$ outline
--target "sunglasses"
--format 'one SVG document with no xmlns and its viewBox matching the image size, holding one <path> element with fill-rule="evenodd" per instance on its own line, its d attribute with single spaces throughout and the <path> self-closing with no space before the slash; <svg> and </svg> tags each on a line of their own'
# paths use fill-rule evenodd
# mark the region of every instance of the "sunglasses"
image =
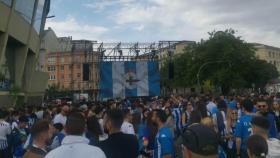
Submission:
<svg viewBox="0 0 280 158">
<path fill-rule="evenodd" d="M 239 113 L 235 112 L 230 113 L 233 115 L 237 115 Z"/>
<path fill-rule="evenodd" d="M 258 108 L 266 108 L 268 106 L 266 105 L 257 105 Z"/>
</svg>

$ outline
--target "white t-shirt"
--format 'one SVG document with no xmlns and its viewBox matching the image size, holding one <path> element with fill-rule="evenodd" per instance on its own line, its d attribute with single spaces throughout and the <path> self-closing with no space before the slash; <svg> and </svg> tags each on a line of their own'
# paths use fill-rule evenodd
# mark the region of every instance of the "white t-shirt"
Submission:
<svg viewBox="0 0 280 158">
<path fill-rule="evenodd" d="M 217 106 L 214 102 L 210 101 L 206 106 L 207 107 L 207 111 L 211 112 L 212 113 L 213 108 L 216 108 Z"/>
<path fill-rule="evenodd" d="M 126 121 L 124 121 L 121 127 L 121 132 L 125 133 L 126 134 L 131 134 L 135 135 L 135 133 L 134 128 L 132 124 Z"/>
<path fill-rule="evenodd" d="M 64 126 L 65 126 L 67 118 L 68 117 L 61 115 L 63 114 L 57 114 L 54 119 L 53 122 L 54 124 L 59 123 L 60 123 Z"/>
<path fill-rule="evenodd" d="M 8 137 L 5 137 L 11 133 L 11 128 L 10 124 L 5 121 L 0 121 L 0 141 L 3 140 L 5 140 L 6 142 L 7 138 Z"/>
<path fill-rule="evenodd" d="M 46 158 L 106 158 L 105 154 L 104 153 L 100 148 L 89 145 L 88 146 L 89 140 L 84 137 L 80 136 L 66 136 L 63 140 L 61 146 L 49 152 L 45 157 Z"/>
<path fill-rule="evenodd" d="M 12 131 L 13 129 L 18 127 L 18 123 L 15 121 L 13 122 L 12 123 Z"/>
<path fill-rule="evenodd" d="M 268 153 L 267 158 L 280 158 L 280 141 L 278 139 L 274 138 L 271 138 L 267 140 L 268 146 Z"/>
<path fill-rule="evenodd" d="M 8 135 L 11 133 L 11 128 L 10 124 L 5 121 L 2 121 L 1 119 L 0 124 L 0 150 L 6 149 L 8 147 L 7 136 Z"/>
</svg>

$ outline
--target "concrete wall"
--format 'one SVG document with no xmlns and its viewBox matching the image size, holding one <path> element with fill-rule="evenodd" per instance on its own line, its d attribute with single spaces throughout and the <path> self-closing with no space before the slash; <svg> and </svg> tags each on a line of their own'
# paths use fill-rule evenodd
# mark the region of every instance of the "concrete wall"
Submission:
<svg viewBox="0 0 280 158">
<path fill-rule="evenodd" d="M 11 80 L 13 84 L 19 87 L 23 93 L 21 94 L 25 96 L 27 101 L 27 96 L 34 96 L 43 95 L 45 88 L 41 88 L 40 86 L 31 82 L 35 79 L 36 83 L 44 85 L 42 81 L 46 81 L 45 76 L 41 74 L 36 76 L 35 69 L 36 65 L 36 61 L 38 57 L 38 53 L 40 45 L 40 37 L 38 33 L 34 29 L 33 25 L 36 20 L 36 11 L 38 0 L 35 0 L 35 7 L 32 13 L 32 18 L 31 23 L 27 22 L 24 18 L 22 14 L 15 10 L 15 6 L 16 2 L 22 0 L 13 0 L 13 6 L 9 7 L 0 1 L 0 65 L 0 72 L 2 73 L 8 69 L 9 73 L 6 77 Z M 0 94 L 0 104 L 5 102 L 9 102 L 9 94 L 2 91 Z M 45 22 L 45 17 L 42 21 L 42 28 Z M 39 76 L 44 76 L 43 79 Z"/>
</svg>

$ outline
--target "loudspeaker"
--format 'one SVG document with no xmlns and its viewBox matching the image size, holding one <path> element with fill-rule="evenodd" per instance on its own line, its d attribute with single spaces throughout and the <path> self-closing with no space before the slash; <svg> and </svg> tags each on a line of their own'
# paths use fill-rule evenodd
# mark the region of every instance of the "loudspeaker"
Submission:
<svg viewBox="0 0 280 158">
<path fill-rule="evenodd" d="M 88 81 L 89 79 L 89 64 L 83 64 L 83 81 Z"/>
<path fill-rule="evenodd" d="M 173 79 L 174 77 L 174 63 L 170 62 L 168 68 L 168 77 L 169 79 Z"/>
</svg>

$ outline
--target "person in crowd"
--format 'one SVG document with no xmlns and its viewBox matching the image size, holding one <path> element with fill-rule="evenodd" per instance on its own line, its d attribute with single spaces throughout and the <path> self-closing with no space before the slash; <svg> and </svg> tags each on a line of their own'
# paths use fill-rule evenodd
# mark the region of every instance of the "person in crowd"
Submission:
<svg viewBox="0 0 280 158">
<path fill-rule="evenodd" d="M 20 116 L 19 112 L 14 110 L 15 111 L 12 111 L 11 121 L 12 131 L 13 129 L 18 127 L 19 120 L 18 120 Z"/>
<path fill-rule="evenodd" d="M 96 146 L 99 142 L 99 136 L 103 135 L 102 130 L 97 118 L 94 116 L 90 116 L 92 117 L 87 118 L 87 129 L 86 136 L 89 140 L 90 141 L 89 144 L 92 145 Z"/>
<path fill-rule="evenodd" d="M 140 149 L 140 158 L 150 158 L 152 155 L 151 151 L 150 151 L 148 146 L 149 142 L 148 138 L 146 137 L 142 137 L 143 144 L 141 148 Z"/>
<path fill-rule="evenodd" d="M 212 113 L 212 109 L 217 107 L 217 103 L 215 98 L 213 95 L 208 102 L 208 104 L 206 106 L 208 112 Z"/>
<path fill-rule="evenodd" d="M 29 121 L 28 122 L 28 128 L 31 128 L 33 125 L 37 120 L 38 119 L 36 114 L 34 112 L 34 107 L 31 106 L 27 108 L 27 115 L 25 116 L 27 116 Z"/>
<path fill-rule="evenodd" d="M 266 141 L 262 136 L 258 135 L 253 135 L 249 137 L 247 141 L 247 145 L 248 149 L 247 150 L 249 158 L 266 158 L 266 157 L 268 153 L 268 145 Z"/>
<path fill-rule="evenodd" d="M 69 106 L 67 105 L 63 105 L 63 106 L 60 113 L 55 116 L 53 122 L 54 124 L 59 123 L 60 123 L 64 126 L 65 126 L 67 118 L 67 115 L 69 111 Z"/>
<path fill-rule="evenodd" d="M 236 140 L 234 135 L 238 118 L 238 111 L 234 107 L 232 108 L 228 108 L 227 117 L 226 128 L 226 132 L 227 148 L 226 153 L 227 151 L 227 155 L 229 158 L 233 158 L 237 157 L 236 152 L 237 154 L 236 147 Z"/>
<path fill-rule="evenodd" d="M 182 112 L 180 108 L 179 107 L 179 103 L 177 99 L 176 101 L 174 96 L 173 103 L 171 104 L 173 107 L 173 109 L 172 114 L 174 119 L 175 125 L 175 137 L 178 137 L 180 134 L 180 132 L 182 128 Z"/>
<path fill-rule="evenodd" d="M 206 126 L 214 130 L 215 130 L 213 119 L 210 117 L 206 117 L 201 120 L 201 124 Z"/>
<path fill-rule="evenodd" d="M 164 110 L 167 117 L 166 124 L 165 122 L 165 127 L 169 128 L 172 133 L 173 137 L 174 135 L 174 128 L 175 130 L 174 122 L 175 124 L 173 117 L 172 116 L 172 112 L 171 108 L 167 108 Z"/>
<path fill-rule="evenodd" d="M 236 153 L 238 157 L 244 158 L 248 158 L 247 151 L 247 145 L 246 147 L 247 142 L 246 141 L 251 134 L 252 129 L 251 124 L 252 119 L 253 117 L 253 113 L 252 113 L 254 106 L 252 101 L 250 100 L 244 100 L 243 102 L 244 114 L 237 122 L 235 133 L 236 141 L 236 148 L 237 152 Z"/>
<path fill-rule="evenodd" d="M 61 109 L 56 107 L 57 106 L 53 106 L 51 109 L 51 115 L 52 119 L 54 119 L 56 115 L 60 113 L 61 111 Z"/>
<path fill-rule="evenodd" d="M 280 132 L 280 107 L 278 102 L 276 101 L 274 101 L 272 107 L 272 111 L 274 115 L 276 123 L 276 125 L 278 133 Z"/>
<path fill-rule="evenodd" d="M 237 101 L 236 106 L 238 114 L 238 118 L 239 120 L 242 115 L 242 108 L 241 101 Z"/>
<path fill-rule="evenodd" d="M 252 120 L 252 130 L 253 134 L 257 134 L 261 136 L 267 141 L 268 147 L 268 151 L 267 158 L 279 158 L 280 154 L 280 141 L 278 139 L 274 138 L 269 138 L 268 132 L 269 133 L 270 124 L 269 120 L 265 117 L 261 116 L 255 116 Z"/>
<path fill-rule="evenodd" d="M 97 118 L 101 128 L 102 134 L 103 135 L 99 138 L 102 140 L 108 139 L 106 138 L 108 137 L 104 130 L 104 118 L 103 120 L 105 110 L 102 106 L 98 105 L 99 106 L 95 107 L 94 111 L 95 115 Z"/>
<path fill-rule="evenodd" d="M 200 123 L 202 119 L 202 117 L 200 111 L 196 110 L 193 110 L 191 113 L 190 118 L 189 125 L 196 124 L 196 123 Z"/>
<path fill-rule="evenodd" d="M 218 156 L 218 143 L 219 145 L 218 137 L 215 131 L 212 129 L 204 125 L 198 124 L 194 124 L 192 125 L 191 125 L 184 131 L 182 135 L 183 147 L 183 158 L 217 158 Z"/>
<path fill-rule="evenodd" d="M 11 133 L 11 127 L 9 123 L 7 122 L 6 121 L 9 115 L 9 112 L 5 110 L 0 110 L 0 157 L 2 158 L 6 158 L 10 157 L 10 153 L 8 143 L 8 137 Z"/>
<path fill-rule="evenodd" d="M 153 155 L 154 158 L 175 158 L 173 139 L 174 139 L 170 130 L 170 129 L 164 126 L 167 119 L 167 117 L 164 111 L 162 110 L 154 110 L 152 113 L 152 121 L 157 125 L 158 131 L 157 136 L 156 134 L 156 139 L 155 143 L 156 143 Z"/>
<path fill-rule="evenodd" d="M 53 137 L 52 142 L 50 146 L 50 149 L 54 149 L 60 146 L 61 146 L 62 141 L 65 136 L 65 134 L 63 132 L 63 125 L 60 123 L 55 123 L 57 124 L 53 124 L 54 131 L 53 132 Z"/>
<path fill-rule="evenodd" d="M 208 117 L 212 117 L 212 112 L 208 111 L 206 105 L 205 107 L 206 103 L 202 100 L 201 100 L 197 102 L 196 105 L 195 110 L 198 110 L 200 113 L 202 118 Z M 212 108 L 217 108 L 215 107 L 214 107 Z"/>
<path fill-rule="evenodd" d="M 28 135 L 29 135 L 29 129 L 27 128 L 28 124 L 29 121 L 27 117 L 23 115 L 24 116 L 20 116 L 19 119 L 18 127 L 15 127 L 12 131 L 11 137 L 11 141 L 13 153 L 13 157 L 16 158 L 22 158 L 24 154 L 26 151 L 24 147 L 25 142 L 26 143 Z"/>
<path fill-rule="evenodd" d="M 126 134 L 130 134 L 135 135 L 135 131 L 132 122 L 131 124 L 132 120 L 132 115 L 129 109 L 125 109 L 123 110 L 124 120 L 121 127 L 121 131 Z"/>
<path fill-rule="evenodd" d="M 33 139 L 32 144 L 32 145 L 28 147 L 27 151 L 24 155 L 23 158 L 43 158 L 46 156 L 47 152 L 47 145 L 50 141 L 52 134 L 52 128 L 48 121 L 44 120 L 43 120 L 36 122 L 32 127 L 30 131 Z"/>
<path fill-rule="evenodd" d="M 44 110 L 42 106 L 38 106 L 36 109 L 36 112 L 35 112 L 37 119 L 43 119 L 43 115 L 44 111 L 47 111 L 45 110 Z"/>
<path fill-rule="evenodd" d="M 151 158 L 152 156 L 153 151 L 155 147 L 155 140 L 157 133 L 157 127 L 152 120 L 152 112 L 149 112 L 148 114 L 146 126 L 145 127 L 141 133 L 143 134 L 139 135 L 138 136 L 140 147 L 141 150 L 142 148 L 145 152 L 144 155 L 142 154 L 144 153 L 140 151 L 140 154 L 144 156 Z"/>
<path fill-rule="evenodd" d="M 190 115 L 193 110 L 193 105 L 191 101 L 188 101 L 185 109 L 183 113 L 182 114 L 182 124 L 185 128 L 189 123 L 190 117 Z"/>
<path fill-rule="evenodd" d="M 83 136 L 85 132 L 86 124 L 86 120 L 84 116 L 79 112 L 73 112 L 68 115 L 65 126 L 65 129 L 66 135 L 62 142 L 61 146 L 51 151 L 47 154 L 45 158 L 97 158 L 106 158 L 105 154 L 104 153 L 100 148 L 89 145 L 88 146 L 89 140 L 84 137 Z"/>
<path fill-rule="evenodd" d="M 224 95 L 221 95 L 219 99 L 218 100 L 217 108 L 221 110 L 226 110 L 227 108 L 227 98 L 226 100 Z"/>
<path fill-rule="evenodd" d="M 42 119 L 47 120 L 50 122 L 52 121 L 52 117 L 50 112 L 49 114 L 49 111 L 45 110 L 47 111 L 43 111 Z"/>
<path fill-rule="evenodd" d="M 270 124 L 269 133 L 269 138 L 277 138 L 277 131 L 275 117 L 269 110 L 269 107 L 266 100 L 262 99 L 258 99 L 256 105 L 258 112 L 256 113 L 265 117 L 269 120 Z"/>
<path fill-rule="evenodd" d="M 126 134 L 122 132 L 121 131 L 121 127 L 123 123 L 123 119 L 124 120 L 122 111 L 118 109 L 114 109 L 107 111 L 106 115 L 104 119 L 104 128 L 109 132 L 109 136 L 107 140 L 101 141 L 98 145 L 105 153 L 108 158 L 135 158 L 139 155 L 138 151 L 139 149 L 138 142 L 136 136 L 130 134 Z"/>
</svg>

